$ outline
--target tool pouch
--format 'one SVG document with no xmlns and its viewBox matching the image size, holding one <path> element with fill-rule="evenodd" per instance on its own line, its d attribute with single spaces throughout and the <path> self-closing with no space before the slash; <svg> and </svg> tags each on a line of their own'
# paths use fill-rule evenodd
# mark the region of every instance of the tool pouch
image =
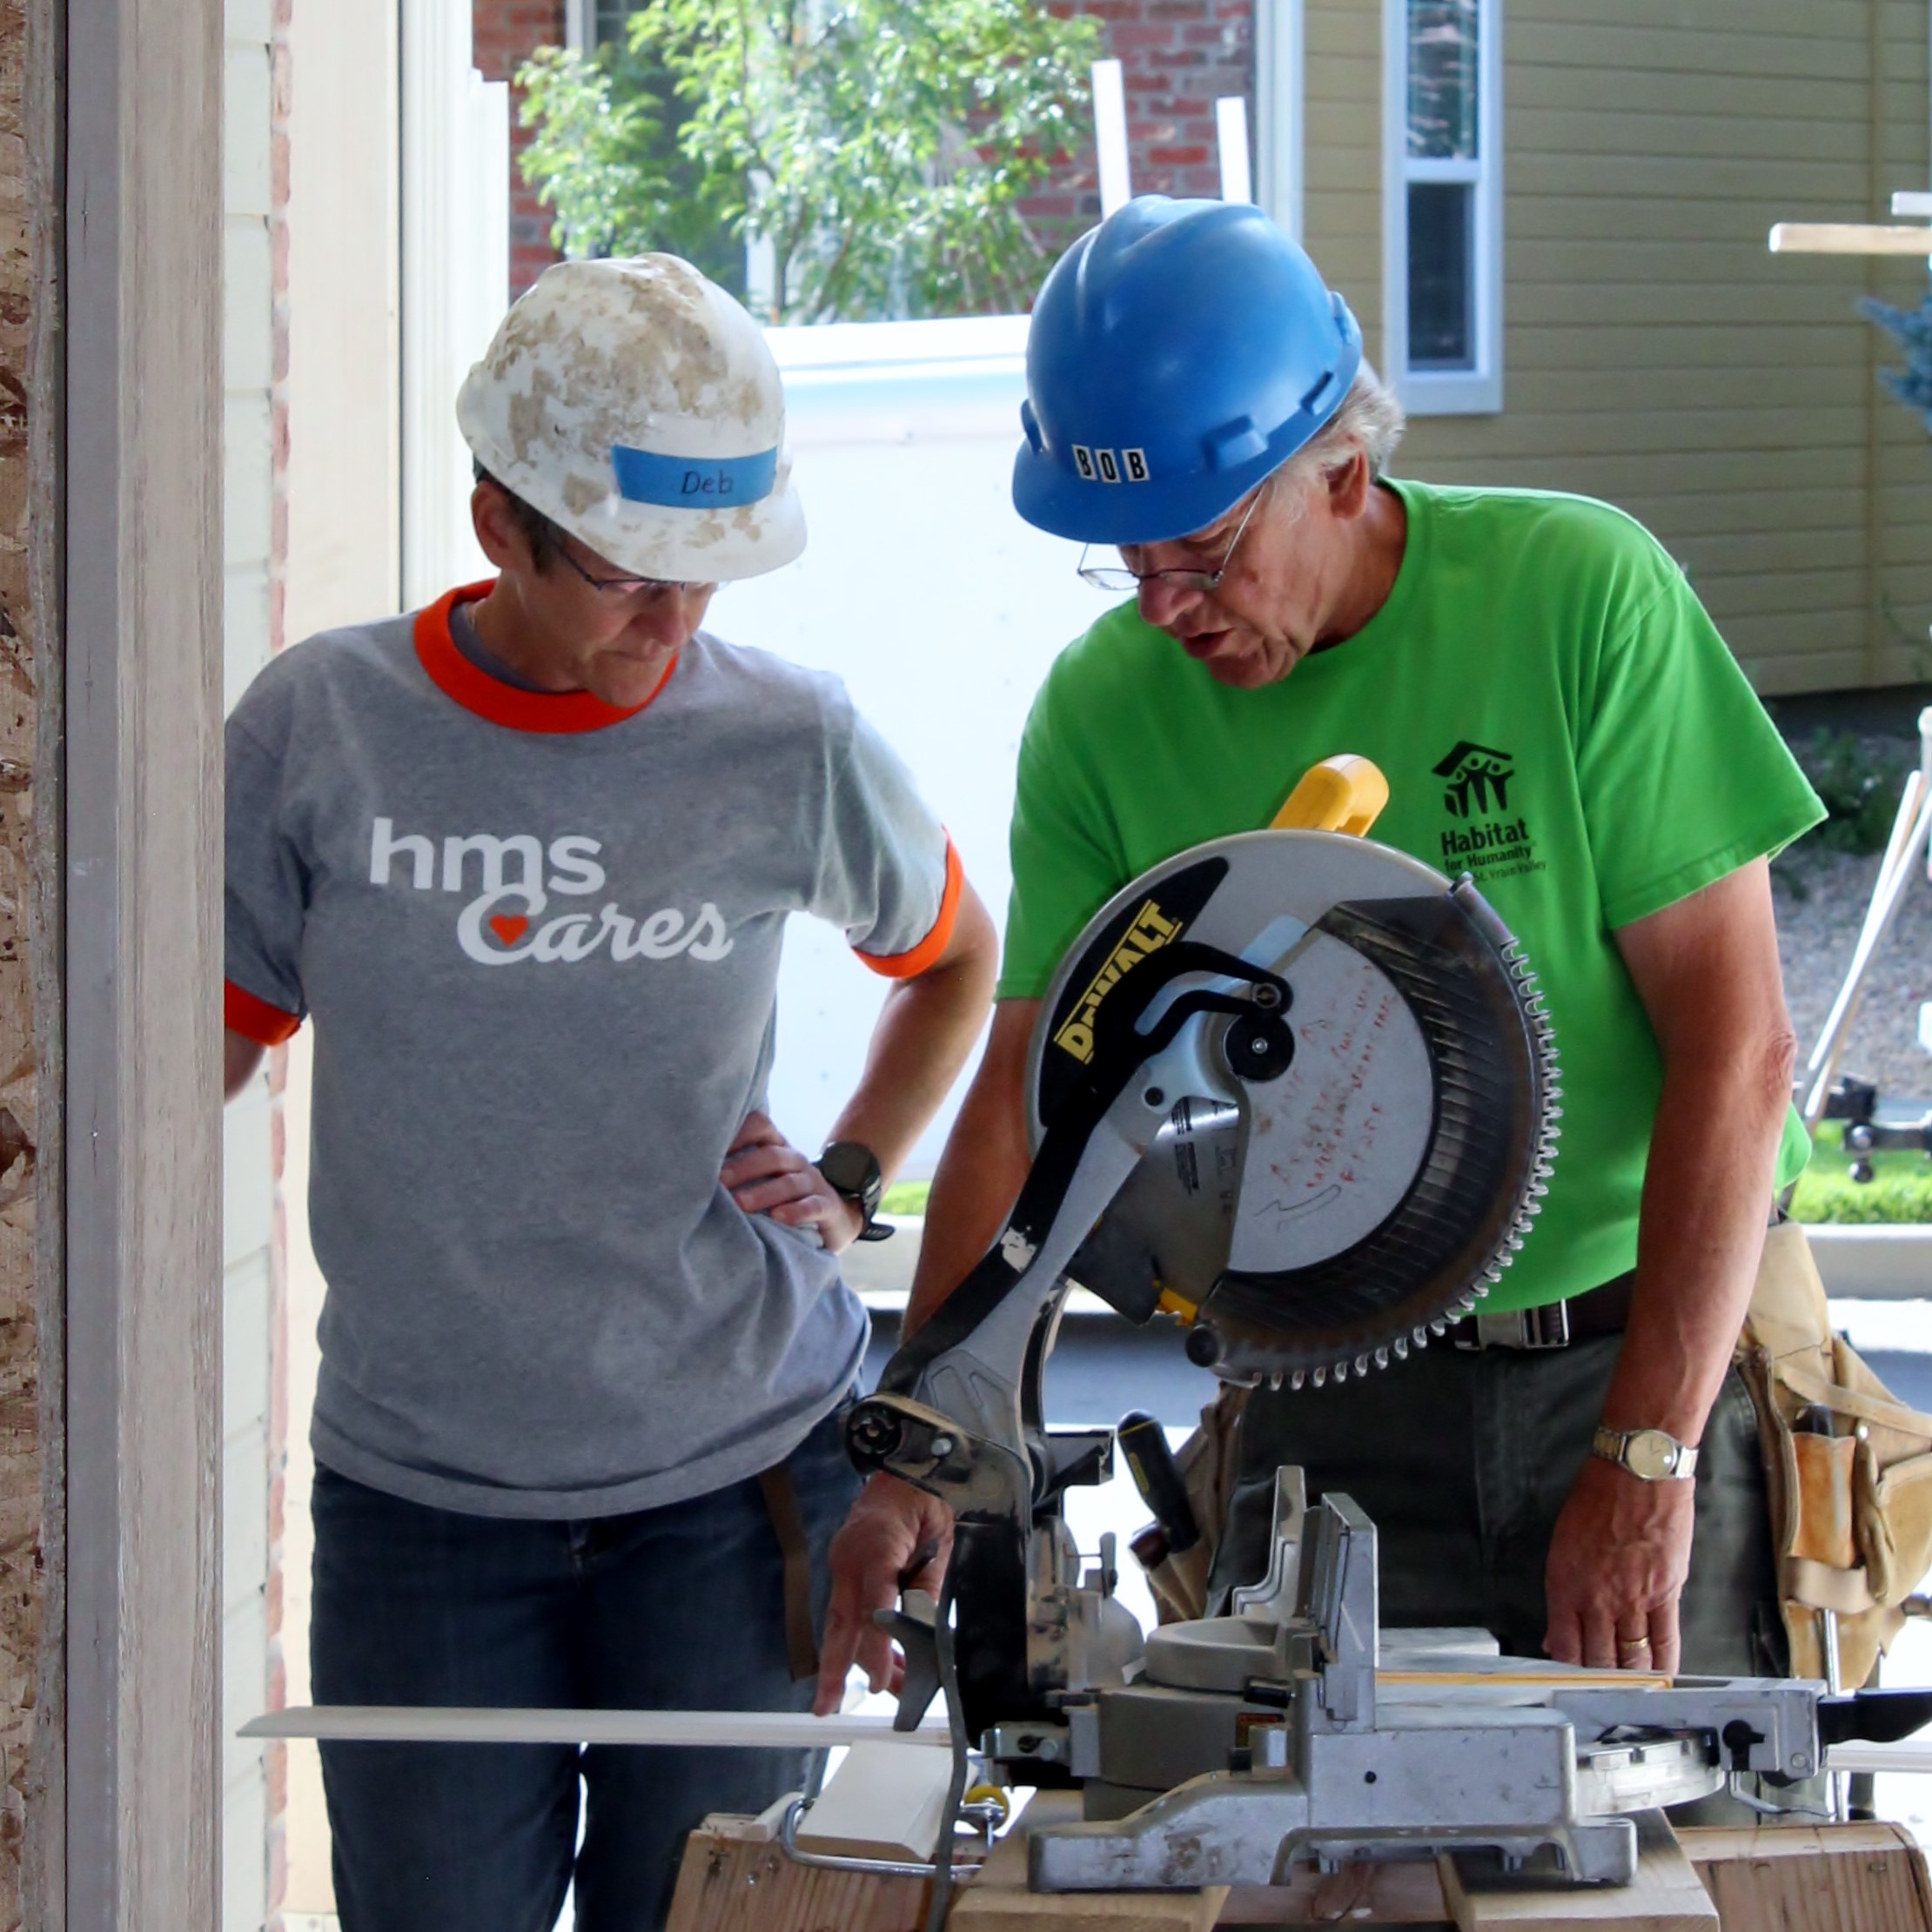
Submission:
<svg viewBox="0 0 1932 1932">
<path fill-rule="evenodd" d="M 1844 1338 L 1831 1332 L 1824 1291 L 1801 1226 L 1788 1220 L 1769 1230 L 1748 1318 L 1739 1345 L 1739 1365 L 1755 1405 L 1766 1468 L 1781 1607 L 1794 1677 L 1826 1677 L 1823 1612 L 1836 1615 L 1841 1690 L 1863 1686 L 1904 1621 L 1903 1602 L 1932 1566 L 1932 1418 L 1899 1403 Z M 1796 1426 L 1806 1410 L 1828 1414 L 1835 1432 L 1812 1432 Z"/>
<path fill-rule="evenodd" d="M 1199 1426 L 1176 1453 L 1175 1462 L 1184 1483 L 1200 1540 L 1182 1555 L 1166 1554 L 1145 1568 L 1160 1624 L 1196 1620 L 1205 1614 L 1208 1581 L 1238 1472 L 1240 1419 L 1250 1391 L 1245 1388 L 1224 1385 L 1215 1399 L 1202 1410 Z"/>
</svg>

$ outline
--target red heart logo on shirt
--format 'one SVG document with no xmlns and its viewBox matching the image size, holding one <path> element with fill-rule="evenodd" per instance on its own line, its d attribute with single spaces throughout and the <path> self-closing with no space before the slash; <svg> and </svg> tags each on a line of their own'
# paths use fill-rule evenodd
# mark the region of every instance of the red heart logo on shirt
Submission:
<svg viewBox="0 0 1932 1932">
<path fill-rule="evenodd" d="M 488 922 L 490 928 L 506 947 L 513 945 L 529 928 L 529 919 L 522 916 L 497 915 L 491 917 Z"/>
</svg>

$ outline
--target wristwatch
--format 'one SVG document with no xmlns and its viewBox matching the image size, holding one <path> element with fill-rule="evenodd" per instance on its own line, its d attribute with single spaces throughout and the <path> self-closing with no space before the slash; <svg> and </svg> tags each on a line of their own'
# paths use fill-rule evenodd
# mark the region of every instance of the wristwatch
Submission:
<svg viewBox="0 0 1932 1932">
<path fill-rule="evenodd" d="M 1662 1430 L 1649 1428 L 1624 1432 L 1600 1426 L 1593 1433 L 1592 1452 L 1613 1463 L 1640 1480 L 1650 1482 L 1692 1478 L 1699 1455 L 1698 1448 L 1686 1445 Z"/>
<path fill-rule="evenodd" d="M 895 1231 L 891 1226 L 875 1220 L 883 1188 L 882 1173 L 875 1154 L 864 1144 L 852 1141 L 835 1141 L 828 1144 L 815 1164 L 832 1191 L 860 1210 L 863 1223 L 856 1238 L 862 1241 L 877 1241 L 890 1238 Z"/>
</svg>

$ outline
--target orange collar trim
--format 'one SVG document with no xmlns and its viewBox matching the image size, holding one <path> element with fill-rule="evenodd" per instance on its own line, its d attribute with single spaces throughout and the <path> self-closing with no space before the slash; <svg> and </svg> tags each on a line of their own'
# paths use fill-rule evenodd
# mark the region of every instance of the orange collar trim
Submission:
<svg viewBox="0 0 1932 1932">
<path fill-rule="evenodd" d="M 560 735 L 596 731 L 635 717 L 660 695 L 677 667 L 676 653 L 647 699 L 634 708 L 614 708 L 588 692 L 554 694 L 527 691 L 502 682 L 473 663 L 454 643 L 449 622 L 455 607 L 480 600 L 493 587 L 494 579 L 453 588 L 418 614 L 413 638 L 420 663 L 433 683 L 462 708 L 500 727 L 530 733 Z"/>
</svg>

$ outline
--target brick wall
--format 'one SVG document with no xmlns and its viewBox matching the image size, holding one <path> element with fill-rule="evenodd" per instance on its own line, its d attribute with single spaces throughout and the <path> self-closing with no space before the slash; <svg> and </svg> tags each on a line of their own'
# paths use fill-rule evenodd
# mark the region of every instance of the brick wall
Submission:
<svg viewBox="0 0 1932 1932">
<path fill-rule="evenodd" d="M 1248 101 L 1251 143 L 1253 132 L 1253 0 L 1078 0 L 1055 11 L 1088 15 L 1102 22 L 1105 42 L 1101 56 L 1122 61 L 1133 192 L 1219 198 L 1220 184 L 1214 103 L 1219 97 L 1240 96 Z M 1090 138 L 1048 190 L 1023 205 L 1043 240 L 1054 249 L 1100 218 L 1095 150 Z"/>
<path fill-rule="evenodd" d="M 1102 21 L 1107 43 L 1102 52 L 1123 61 L 1132 183 L 1135 191 L 1218 198 L 1219 179 L 1214 105 L 1217 97 L 1238 94 L 1249 101 L 1251 144 L 1253 122 L 1253 0 L 1074 0 L 1055 10 L 1088 14 Z M 522 61 L 539 45 L 564 41 L 564 0 L 473 0 L 474 62 L 487 79 L 511 81 Z M 1088 140 L 1047 190 L 1023 205 L 1045 246 L 1055 251 L 1100 216 L 1093 144 Z M 549 218 L 521 177 L 518 159 L 529 137 L 520 124 L 520 97 L 513 94 L 511 294 L 520 294 L 558 255 L 548 242 Z"/>
<path fill-rule="evenodd" d="M 520 124 L 522 97 L 513 84 L 518 70 L 537 46 L 565 43 L 565 0 L 473 0 L 473 61 L 486 80 L 512 82 L 511 299 L 521 294 L 559 255 L 549 242 L 550 216 L 522 177 L 520 162 L 531 136 Z"/>
</svg>

